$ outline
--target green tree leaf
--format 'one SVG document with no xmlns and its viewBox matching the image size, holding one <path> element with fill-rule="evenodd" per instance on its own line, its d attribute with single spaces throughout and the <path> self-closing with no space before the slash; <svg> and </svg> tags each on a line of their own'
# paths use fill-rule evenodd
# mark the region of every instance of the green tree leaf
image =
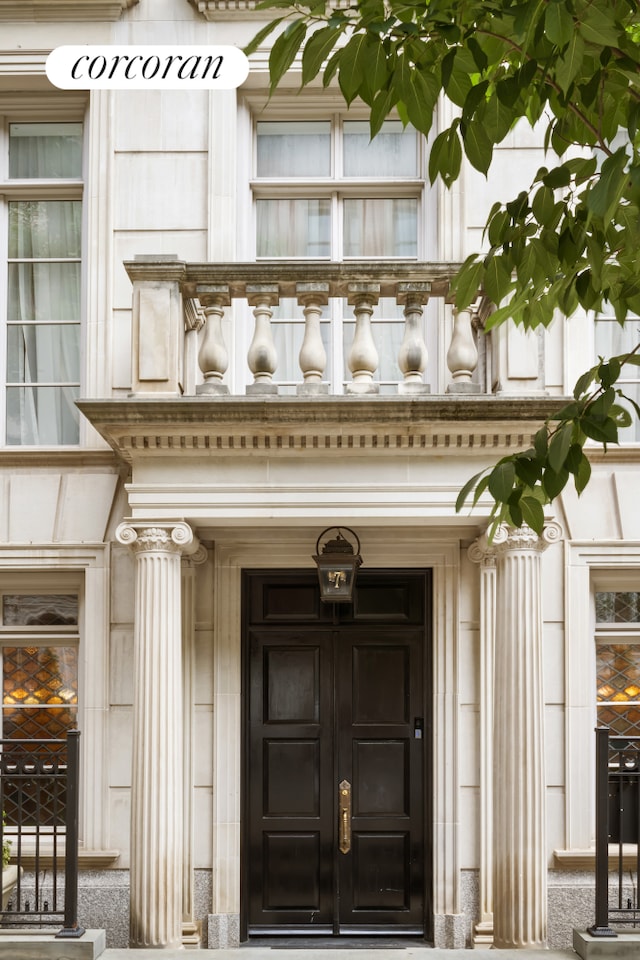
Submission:
<svg viewBox="0 0 640 960">
<path fill-rule="evenodd" d="M 488 487 L 489 491 L 496 501 L 507 502 L 511 494 L 515 480 L 515 464 L 511 461 L 507 460 L 499 463 L 494 467 L 489 476 Z"/>
</svg>

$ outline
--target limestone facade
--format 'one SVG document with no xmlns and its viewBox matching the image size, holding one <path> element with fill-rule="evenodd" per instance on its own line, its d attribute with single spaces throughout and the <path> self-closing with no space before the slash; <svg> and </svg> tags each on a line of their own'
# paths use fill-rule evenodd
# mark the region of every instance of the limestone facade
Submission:
<svg viewBox="0 0 640 960">
<path fill-rule="evenodd" d="M 246 814 L 243 795 L 243 570 L 313 570 L 312 552 L 321 529 L 340 522 L 358 530 L 365 570 L 431 570 L 430 753 L 426 858 L 430 882 L 429 931 L 438 947 L 569 945 L 566 903 L 582 924 L 591 904 L 594 827 L 592 780 L 596 715 L 594 591 L 640 591 L 639 451 L 633 442 L 592 457 L 593 481 L 580 500 L 568 491 L 555 506 L 542 539 L 500 531 L 492 543 L 486 541 L 488 503 L 456 514 L 456 494 L 468 478 L 506 453 L 523 447 L 595 357 L 593 317 L 558 318 L 543 335 L 504 328 L 486 337 L 481 332 L 490 305 L 481 300 L 456 316 L 447 300 L 448 278 L 480 241 L 484 215 L 497 195 L 542 165 L 543 151 L 536 133 L 518 128 L 501 145 L 488 183 L 469 168 L 453 191 L 429 187 L 423 172 L 399 190 L 419 203 L 419 246 L 416 258 L 259 260 L 255 252 L 254 203 L 267 195 L 254 166 L 257 121 L 331 118 L 338 130 L 346 116 L 339 95 L 329 90 L 296 95 L 296 82 L 267 99 L 267 47 L 253 56 L 249 78 L 239 91 L 102 91 L 64 93 L 49 86 L 43 65 L 52 47 L 69 43 L 245 44 L 264 22 L 252 3 L 239 0 L 0 1 L 0 222 L 4 252 L 9 203 L 24 198 L 24 184 L 12 182 L 5 163 L 10 123 L 83 123 L 83 179 L 64 185 L 62 197 L 82 199 L 82 342 L 79 444 L 0 445 L 0 590 L 76 590 L 81 600 L 79 676 L 83 763 L 80 906 L 88 925 L 107 927 L 108 946 L 234 946 L 244 935 L 241 847 Z M 295 304 L 300 359 L 294 382 L 280 389 L 282 302 Z M 391 300 L 396 336 L 382 340 L 376 319 Z M 330 304 L 342 303 L 339 333 L 323 340 Z M 5 361 L 6 269 L 1 268 L 2 354 Z M 393 386 L 377 371 L 393 361 Z"/>
</svg>

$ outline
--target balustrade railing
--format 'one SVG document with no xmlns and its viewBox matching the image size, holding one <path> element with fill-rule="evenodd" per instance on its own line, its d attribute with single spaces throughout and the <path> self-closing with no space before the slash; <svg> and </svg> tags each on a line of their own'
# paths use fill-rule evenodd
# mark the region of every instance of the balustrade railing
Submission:
<svg viewBox="0 0 640 960">
<path fill-rule="evenodd" d="M 80 937 L 84 932 L 78 921 L 78 829 L 79 731 L 69 731 L 66 740 L 0 740 L 0 798 L 3 814 L 0 830 L 0 843 L 9 845 L 10 862 L 3 870 L 3 899 L 0 920 L 0 927 L 19 927 L 63 925 L 56 937 Z"/>
<path fill-rule="evenodd" d="M 611 737 L 609 729 L 605 727 L 596 730 L 596 879 L 595 922 L 588 932 L 595 937 L 617 937 L 612 925 L 640 926 L 640 907 L 637 884 L 640 873 L 640 737 Z"/>
<path fill-rule="evenodd" d="M 133 394 L 195 394 L 216 396 L 230 393 L 225 377 L 231 361 L 223 330 L 225 313 L 233 303 L 244 300 L 245 310 L 253 313 L 253 327 L 245 361 L 253 381 L 246 386 L 247 395 L 268 396 L 280 393 L 275 377 L 279 360 L 274 333 L 274 310 L 284 298 L 297 303 L 296 321 L 305 328 L 299 353 L 296 392 L 303 397 L 330 393 L 326 377 L 327 355 L 322 335 L 323 311 L 332 298 L 347 303 L 351 315 L 342 318 L 354 327 L 351 343 L 345 345 L 345 364 L 349 372 L 343 392 L 363 396 L 379 392 L 380 345 L 376 343 L 374 320 L 385 319 L 380 303 L 392 299 L 403 311 L 403 337 L 393 360 L 400 372 L 397 393 L 413 395 L 431 392 L 425 380 L 428 358 L 424 327 L 424 307 L 433 297 L 446 301 L 457 264 L 433 264 L 410 261 L 332 263 L 320 261 L 209 264 L 187 263 L 168 257 L 141 256 L 124 264 L 134 285 L 133 310 Z M 442 324 L 448 381 L 441 393 L 482 393 L 485 387 L 478 382 L 478 331 L 492 307 L 481 295 L 470 309 L 451 312 L 448 322 Z M 199 374 L 192 370 L 196 354 Z"/>
</svg>

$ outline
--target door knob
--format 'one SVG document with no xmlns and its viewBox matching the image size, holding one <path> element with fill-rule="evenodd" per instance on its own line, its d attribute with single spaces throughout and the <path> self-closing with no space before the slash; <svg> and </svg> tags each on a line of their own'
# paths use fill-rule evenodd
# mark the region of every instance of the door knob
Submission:
<svg viewBox="0 0 640 960">
<path fill-rule="evenodd" d="M 351 784 L 346 780 L 342 780 L 339 785 L 339 849 L 341 853 L 346 854 L 350 851 L 351 845 Z"/>
</svg>

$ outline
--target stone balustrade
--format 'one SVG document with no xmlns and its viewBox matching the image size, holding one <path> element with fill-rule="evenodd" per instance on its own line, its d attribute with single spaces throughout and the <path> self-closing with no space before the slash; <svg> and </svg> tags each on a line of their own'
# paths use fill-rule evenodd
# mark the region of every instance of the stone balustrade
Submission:
<svg viewBox="0 0 640 960">
<path fill-rule="evenodd" d="M 284 298 L 296 301 L 305 330 L 299 356 L 299 378 L 296 389 L 300 396 L 322 395 L 330 392 L 325 377 L 327 358 L 321 332 L 321 314 L 331 298 L 344 298 L 353 312 L 354 335 L 350 346 L 344 348 L 351 377 L 344 386 L 346 394 L 368 395 L 380 392 L 376 376 L 380 360 L 372 325 L 382 298 L 391 298 L 404 308 L 404 335 L 395 361 L 403 376 L 396 386 L 399 394 L 412 395 L 430 393 L 431 387 L 425 380 L 428 358 L 424 334 L 424 307 L 432 297 L 447 301 L 450 281 L 459 265 L 390 261 L 336 263 L 324 261 L 233 263 L 188 263 L 171 256 L 141 256 L 124 264 L 133 285 L 133 355 L 132 394 L 163 397 L 195 394 L 216 396 L 230 393 L 225 378 L 231 360 L 223 334 L 223 317 L 234 301 L 243 300 L 253 314 L 253 333 L 245 361 L 253 379 L 246 388 L 247 395 L 278 395 L 279 387 L 273 376 L 279 364 L 272 323 L 274 309 Z M 448 374 L 447 393 L 480 393 L 482 388 L 474 375 L 478 364 L 477 330 L 492 306 L 481 296 L 471 309 L 452 312 L 445 343 Z M 195 375 L 195 355 L 200 373 Z"/>
</svg>

